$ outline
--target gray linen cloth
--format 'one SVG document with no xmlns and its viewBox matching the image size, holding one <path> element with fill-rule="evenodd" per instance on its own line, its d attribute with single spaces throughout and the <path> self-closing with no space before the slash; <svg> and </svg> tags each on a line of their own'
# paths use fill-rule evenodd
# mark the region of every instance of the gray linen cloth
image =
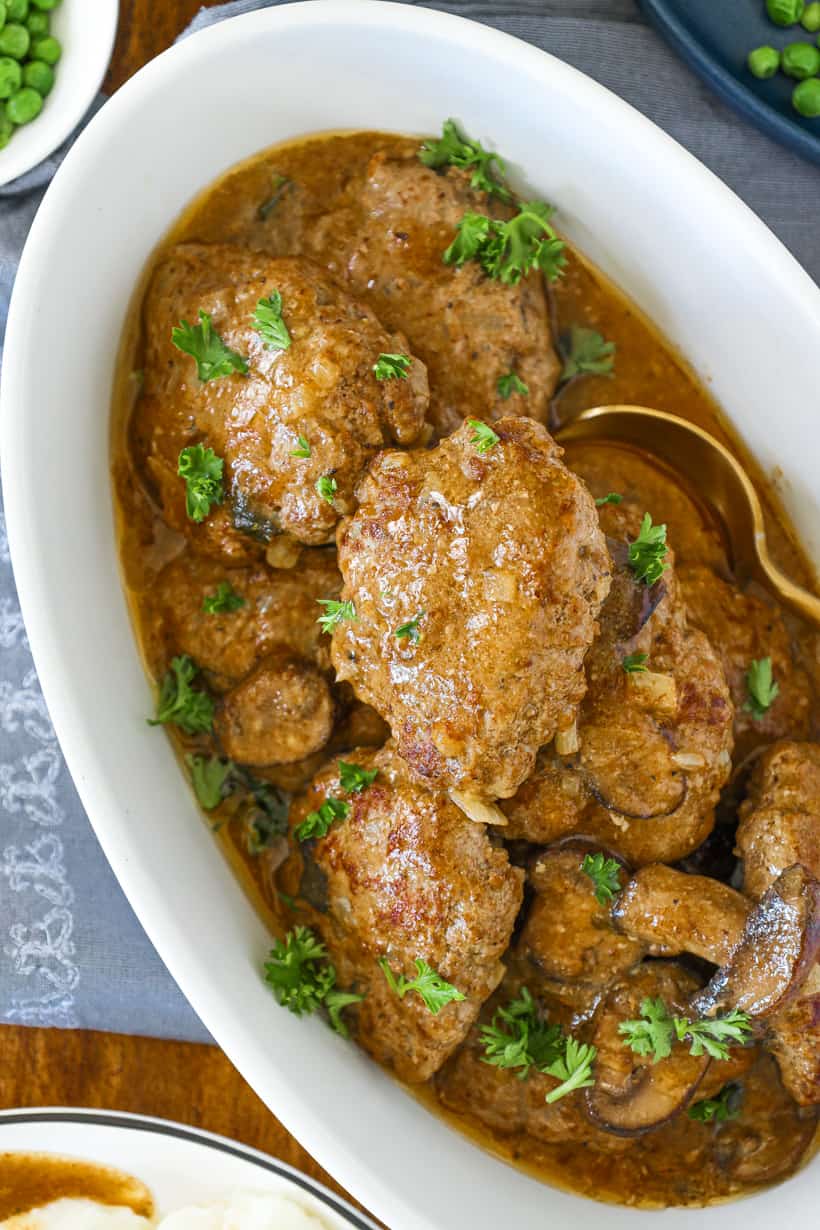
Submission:
<svg viewBox="0 0 820 1230">
<path fill-rule="evenodd" d="M 85 816 L 64 763 L 37 682 L 16 597 L 0 503 L 0 1021 L 101 1029 L 200 1040 L 209 1037 L 158 959 L 114 879 Z M 811 221 L 820 189 L 820 170 L 765 138 L 716 99 L 647 26 L 633 0 L 456 0 L 429 5 L 490 24 L 551 52 L 608 86 L 661 126 L 708 165 L 764 219 L 815 278 L 820 281 L 820 230 Z M 31 220 L 66 147 L 33 172 L 0 191 L 0 346 L 15 267 Z M 187 33 L 217 20 L 263 6 L 260 0 L 238 0 L 198 14 Z"/>
</svg>

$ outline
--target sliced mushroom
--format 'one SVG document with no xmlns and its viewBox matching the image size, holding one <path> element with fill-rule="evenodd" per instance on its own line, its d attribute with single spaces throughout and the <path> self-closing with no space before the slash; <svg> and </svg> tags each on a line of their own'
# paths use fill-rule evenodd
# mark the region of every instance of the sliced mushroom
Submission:
<svg viewBox="0 0 820 1230">
<path fill-rule="evenodd" d="M 755 1017 L 769 1016 L 795 996 L 820 953 L 820 885 L 801 864 L 796 864 L 783 871 L 749 916 L 740 941 L 728 962 L 718 970 L 708 985 L 693 999 L 689 1009 L 690 1016 L 710 1017 L 725 1009 L 737 1009 Z"/>
<path fill-rule="evenodd" d="M 618 929 L 624 934 L 649 946 L 653 955 L 674 956 L 686 952 L 718 965 L 724 964 L 740 941 L 752 904 L 741 894 L 716 880 L 675 870 L 662 864 L 651 864 L 639 870 L 626 886 L 614 906 L 612 917 Z"/>
<path fill-rule="evenodd" d="M 640 1016 L 640 1005 L 645 998 L 662 998 L 671 1012 L 682 1013 L 697 983 L 689 973 L 672 963 L 651 962 L 616 981 L 596 1014 L 593 1042 L 597 1049 L 594 1086 L 586 1090 L 586 1110 L 592 1121 L 605 1130 L 621 1136 L 637 1136 L 658 1128 L 683 1111 L 692 1099 L 711 1061 L 706 1054 L 696 1058 L 681 1044 L 676 1044 L 669 1056 L 653 1064 L 652 1057 L 640 1057 L 627 1046 L 618 1028 L 623 1021 Z"/>
</svg>

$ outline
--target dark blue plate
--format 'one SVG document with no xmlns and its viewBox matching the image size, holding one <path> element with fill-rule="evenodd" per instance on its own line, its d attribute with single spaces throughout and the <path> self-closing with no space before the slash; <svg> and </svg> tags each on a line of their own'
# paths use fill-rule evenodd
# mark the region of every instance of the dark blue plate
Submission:
<svg viewBox="0 0 820 1230">
<path fill-rule="evenodd" d="M 638 0 L 641 8 L 675 50 L 729 103 L 772 137 L 820 164 L 820 118 L 810 119 L 802 117 L 791 106 L 791 95 L 795 82 L 781 73 L 763 82 L 754 78 L 745 65 L 750 50 L 765 43 L 780 48 L 793 41 L 814 41 L 817 36 L 810 34 L 799 25 L 785 29 L 773 25 L 766 16 L 764 0 Z"/>
</svg>

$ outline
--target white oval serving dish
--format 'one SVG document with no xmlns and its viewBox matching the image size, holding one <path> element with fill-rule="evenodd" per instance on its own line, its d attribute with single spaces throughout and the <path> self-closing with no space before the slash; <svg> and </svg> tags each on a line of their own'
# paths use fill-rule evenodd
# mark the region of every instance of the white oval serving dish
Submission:
<svg viewBox="0 0 820 1230">
<path fill-rule="evenodd" d="M 820 291 L 768 230 L 721 182 L 641 115 L 575 70 L 515 39 L 447 15 L 373 0 L 318 0 L 262 10 L 205 30 L 160 56 L 120 89 L 78 140 L 43 201 L 23 256 L 11 308 L 2 383 L 2 461 L 10 540 L 23 611 L 46 699 L 74 779 L 101 843 L 147 932 L 201 1018 L 260 1096 L 327 1169 L 393 1230 L 497 1229 L 632 1230 L 645 1214 L 597 1205 L 549 1188 L 491 1158 L 431 1115 L 357 1050 L 315 1020 L 298 1019 L 278 1008 L 259 977 L 269 938 L 204 828 L 168 742 L 143 722 L 154 702 L 138 656 L 119 579 L 108 468 L 108 420 L 114 362 L 128 301 L 152 248 L 190 199 L 229 165 L 278 140 L 321 130 L 357 127 L 432 133 L 451 114 L 508 158 L 517 185 L 558 204 L 561 229 L 630 293 L 706 377 L 765 470 L 785 473 L 782 495 L 807 546 L 820 561 L 820 496 L 816 364 L 820 346 Z M 819 1162 L 782 1187 L 704 1212 L 673 1210 L 663 1216 L 666 1230 L 768 1230 L 772 1223 L 814 1218 Z"/>
</svg>

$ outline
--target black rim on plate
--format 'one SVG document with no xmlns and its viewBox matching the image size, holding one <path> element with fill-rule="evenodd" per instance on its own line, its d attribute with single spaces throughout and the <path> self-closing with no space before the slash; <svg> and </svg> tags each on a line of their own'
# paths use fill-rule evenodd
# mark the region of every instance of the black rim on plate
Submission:
<svg viewBox="0 0 820 1230">
<path fill-rule="evenodd" d="M 176 1138 L 235 1157 L 293 1183 L 311 1195 L 344 1219 L 357 1230 L 377 1230 L 376 1224 L 317 1182 L 290 1166 L 238 1142 L 167 1120 L 95 1110 L 65 1111 L 64 1110 L 30 1110 L 0 1111 L 0 1131 L 4 1124 L 60 1122 L 117 1128 Z"/>
</svg>

